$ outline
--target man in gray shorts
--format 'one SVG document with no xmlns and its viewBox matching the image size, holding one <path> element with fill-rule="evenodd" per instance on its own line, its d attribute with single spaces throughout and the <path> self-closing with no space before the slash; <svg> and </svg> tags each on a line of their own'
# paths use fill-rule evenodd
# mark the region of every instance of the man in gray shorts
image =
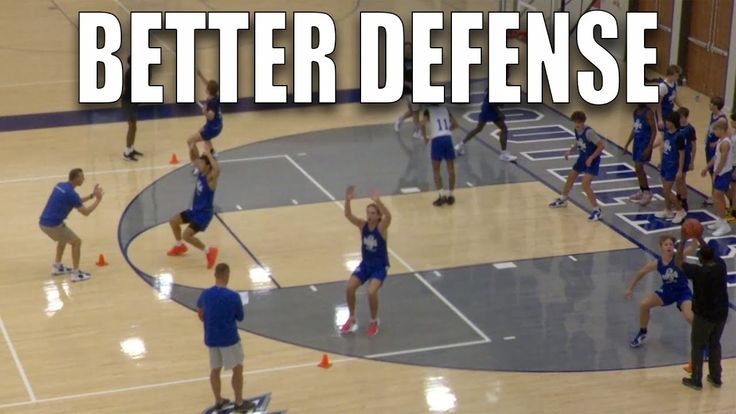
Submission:
<svg viewBox="0 0 736 414">
<path fill-rule="evenodd" d="M 204 322 L 205 343 L 209 350 L 209 355 L 211 371 L 210 376 L 211 387 L 215 398 L 215 404 L 212 408 L 216 411 L 221 409 L 232 402 L 221 397 L 221 381 L 220 376 L 222 368 L 233 370 L 232 385 L 235 397 L 235 404 L 231 412 L 244 413 L 255 408 L 255 404 L 243 400 L 242 396 L 243 382 L 243 364 L 244 356 L 236 323 L 244 319 L 244 311 L 242 301 L 238 293 L 227 288 L 230 270 L 226 263 L 219 263 L 215 268 L 215 285 L 203 291 L 197 302 L 199 318 Z"/>
<path fill-rule="evenodd" d="M 96 184 L 93 191 L 89 196 L 81 197 L 76 193 L 75 188 L 81 186 L 85 179 L 82 169 L 76 168 L 69 171 L 68 182 L 61 182 L 56 184 L 39 219 L 39 225 L 42 231 L 57 243 L 55 262 L 52 267 L 52 275 L 61 275 L 70 273 L 72 282 L 84 281 L 92 277 L 89 273 L 79 270 L 79 265 L 81 253 L 81 239 L 69 228 L 64 223 L 72 209 L 76 208 L 81 214 L 87 216 L 95 210 L 101 201 L 104 191 Z M 67 243 L 72 245 L 72 269 L 65 267 L 61 262 L 64 251 Z M 89 206 L 85 206 L 84 203 L 92 199 L 96 200 Z"/>
</svg>

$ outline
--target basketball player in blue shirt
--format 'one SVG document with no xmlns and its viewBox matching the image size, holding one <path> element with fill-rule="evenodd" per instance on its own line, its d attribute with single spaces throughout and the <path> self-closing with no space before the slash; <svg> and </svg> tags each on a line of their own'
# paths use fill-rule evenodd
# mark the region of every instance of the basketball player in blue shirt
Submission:
<svg viewBox="0 0 736 414">
<path fill-rule="evenodd" d="M 673 112 L 675 106 L 679 107 L 680 105 L 677 96 L 677 83 L 682 72 L 682 69 L 676 65 L 672 65 L 667 68 L 665 79 L 659 82 L 659 95 L 660 101 L 655 110 L 657 117 L 658 129 L 663 132 L 666 128 L 665 123 L 668 115 Z"/>
<path fill-rule="evenodd" d="M 680 117 L 680 132 L 683 136 L 685 146 L 684 155 L 684 159 L 682 175 L 676 182 L 676 187 L 677 197 L 686 213 L 689 209 L 687 198 L 687 172 L 694 170 L 694 162 L 697 150 L 696 142 L 697 140 L 696 131 L 693 125 L 689 123 L 689 109 L 685 107 L 680 107 L 677 111 Z"/>
<path fill-rule="evenodd" d="M 662 145 L 660 173 L 662 182 L 663 190 L 662 194 L 665 199 L 665 210 L 655 213 L 655 217 L 662 219 L 671 220 L 673 224 L 679 224 L 686 218 L 686 213 L 678 197 L 672 194 L 672 190 L 675 182 L 682 179 L 683 171 L 685 168 L 685 140 L 684 136 L 680 130 L 680 115 L 676 112 L 672 112 L 668 115 L 665 123 L 666 127 L 663 133 L 662 139 L 655 144 L 655 147 Z M 671 210 L 675 210 L 674 214 Z"/>
<path fill-rule="evenodd" d="M 650 161 L 657 131 L 654 114 L 647 104 L 639 104 L 633 113 L 633 117 L 634 121 L 632 130 L 624 148 L 626 152 L 633 140 L 633 150 L 632 152 L 637 178 L 640 188 L 638 192 L 629 197 L 630 201 L 640 204 L 644 206 L 650 203 L 652 198 L 652 194 L 648 184 L 648 180 L 644 167 L 646 163 Z"/>
<path fill-rule="evenodd" d="M 211 369 L 210 376 L 211 387 L 215 398 L 215 404 L 210 410 L 217 412 L 226 408 L 231 402 L 221 396 L 221 381 L 220 376 L 222 368 L 232 371 L 232 387 L 234 392 L 235 404 L 229 412 L 244 413 L 257 407 L 252 402 L 243 400 L 243 367 L 244 355 L 236 323 L 244 319 L 244 311 L 242 301 L 238 293 L 227 288 L 230 274 L 230 267 L 225 263 L 218 263 L 215 269 L 215 285 L 202 291 L 197 301 L 198 315 L 204 326 L 204 340 L 209 352 L 210 365 Z"/>
<path fill-rule="evenodd" d="M 361 251 L 362 259 L 349 279 L 346 294 L 349 313 L 349 317 L 340 329 L 341 333 L 354 332 L 357 328 L 357 323 L 355 317 L 355 310 L 356 290 L 368 281 L 368 295 L 371 318 L 367 332 L 368 336 L 374 336 L 378 333 L 379 321 L 377 317 L 378 309 L 378 291 L 386 278 L 389 265 L 387 246 L 388 228 L 391 223 L 391 213 L 381 201 L 378 192 L 374 190 L 371 197 L 372 203 L 366 207 L 366 221 L 353 215 L 351 208 L 351 201 L 354 196 L 354 186 L 349 186 L 346 191 L 345 197 L 344 214 L 348 221 L 360 229 L 361 235 Z"/>
<path fill-rule="evenodd" d="M 507 149 L 508 128 L 505 122 L 505 117 L 497 104 L 491 104 L 489 101 L 489 89 L 486 88 L 481 106 L 481 111 L 475 128 L 467 133 L 464 139 L 454 147 L 457 155 L 463 155 L 465 151 L 465 145 L 475 136 L 483 130 L 487 122 L 493 122 L 496 127 L 500 130 L 499 134 L 499 138 L 501 149 L 500 160 L 509 162 L 514 161 L 518 158 L 511 154 Z"/>
<path fill-rule="evenodd" d="M 72 282 L 86 281 L 92 276 L 88 273 L 81 271 L 79 267 L 81 252 L 81 240 L 64 222 L 73 208 L 85 216 L 91 214 L 97 207 L 101 201 L 104 193 L 101 187 L 96 184 L 91 195 L 82 198 L 76 193 L 75 188 L 80 186 L 84 183 L 85 179 L 82 169 L 76 168 L 69 171 L 68 181 L 57 183 L 54 188 L 40 217 L 39 224 L 41 230 L 57 243 L 55 261 L 52 267 L 52 275 L 59 275 L 70 273 Z M 61 261 L 67 243 L 72 245 L 72 269 L 65 267 Z M 84 203 L 93 199 L 95 201 L 89 206 L 85 206 Z"/>
<path fill-rule="evenodd" d="M 220 107 L 219 94 L 219 86 L 216 80 L 207 80 L 199 70 L 197 70 L 197 75 L 206 86 L 207 96 L 206 100 L 204 104 L 200 104 L 202 111 L 206 118 L 206 123 L 200 130 L 189 138 L 187 142 L 189 146 L 204 141 L 205 152 L 215 155 L 214 149 L 212 145 L 211 140 L 215 138 L 221 133 L 223 126 L 222 116 Z"/>
<path fill-rule="evenodd" d="M 577 146 L 579 153 L 578 158 L 568 176 L 560 196 L 548 205 L 552 208 L 566 207 L 568 196 L 579 174 L 583 174 L 582 187 L 593 209 L 591 213 L 588 217 L 588 221 L 598 221 L 601 217 L 601 211 L 591 185 L 593 178 L 598 175 L 601 157 L 603 151 L 605 146 L 604 142 L 593 129 L 585 124 L 587 118 L 584 112 L 580 111 L 575 111 L 570 118 L 574 123 L 576 141 L 572 146 L 565 154 L 566 161 Z"/>
<path fill-rule="evenodd" d="M 649 294 L 641 300 L 639 316 L 641 328 L 629 345 L 635 348 L 642 345 L 647 336 L 647 330 L 651 308 L 662 307 L 676 303 L 677 308 L 688 323 L 692 324 L 693 319 L 692 302 L 692 293 L 688 284 L 688 280 L 682 271 L 675 263 L 675 237 L 667 235 L 661 237 L 659 241 L 660 251 L 660 257 L 644 265 L 630 282 L 625 291 L 625 296 L 627 300 L 632 298 L 634 288 L 643 277 L 655 270 L 662 280 L 661 288 L 654 292 Z M 684 252 L 686 256 L 692 254 L 697 248 L 697 243 L 691 243 L 686 247 Z"/>
<path fill-rule="evenodd" d="M 184 241 L 205 252 L 208 270 L 214 266 L 218 252 L 218 248 L 207 246 L 195 236 L 196 233 L 205 231 L 214 215 L 214 196 L 220 171 L 218 163 L 209 151 L 200 156 L 196 144 L 190 142 L 190 158 L 197 171 L 195 190 L 193 198 L 192 207 L 171 218 L 169 223 L 177 243 L 166 254 L 170 256 L 178 256 L 183 254 L 188 250 Z M 181 226 L 187 223 L 189 224 L 182 235 Z"/>
<path fill-rule="evenodd" d="M 714 124 L 719 120 L 727 120 L 726 114 L 722 111 L 725 104 L 723 97 L 714 97 L 710 99 L 709 107 L 710 111 L 708 131 L 705 142 L 705 150 L 706 164 L 709 163 L 715 154 L 716 150 L 716 145 L 719 138 L 714 134 L 713 129 Z M 705 201 L 705 205 L 712 204 L 712 198 L 708 197 Z M 708 171 L 712 182 L 713 178 L 713 170 L 711 167 Z"/>
</svg>

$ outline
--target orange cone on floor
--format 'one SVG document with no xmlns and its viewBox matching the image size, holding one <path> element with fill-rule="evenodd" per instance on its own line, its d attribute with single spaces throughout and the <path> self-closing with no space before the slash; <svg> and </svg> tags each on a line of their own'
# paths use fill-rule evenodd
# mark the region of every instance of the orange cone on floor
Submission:
<svg viewBox="0 0 736 414">
<path fill-rule="evenodd" d="M 327 368 L 331 367 L 332 364 L 329 362 L 329 358 L 327 354 L 323 354 L 321 361 L 318 365 L 318 367 L 323 368 Z"/>
<path fill-rule="evenodd" d="M 97 262 L 96 263 L 97 266 L 105 266 L 109 264 L 110 263 L 107 263 L 105 259 L 104 254 L 100 254 Z"/>
<path fill-rule="evenodd" d="M 173 153 L 169 162 L 169 163 L 173 165 L 174 164 L 178 164 L 179 162 L 179 161 L 175 153 Z"/>
</svg>

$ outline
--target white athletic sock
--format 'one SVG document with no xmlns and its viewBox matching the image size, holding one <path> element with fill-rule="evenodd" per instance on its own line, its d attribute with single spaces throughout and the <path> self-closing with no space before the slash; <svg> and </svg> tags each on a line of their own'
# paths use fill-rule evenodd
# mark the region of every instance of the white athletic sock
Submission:
<svg viewBox="0 0 736 414">
<path fill-rule="evenodd" d="M 209 246 L 205 246 L 204 249 L 204 253 L 207 254 L 208 254 L 210 249 Z"/>
<path fill-rule="evenodd" d="M 182 246 L 184 244 L 182 240 L 180 240 L 176 242 L 176 246 Z"/>
<path fill-rule="evenodd" d="M 568 197 L 569 196 L 564 195 L 560 195 L 560 197 L 559 197 L 562 201 L 566 201 Z"/>
</svg>

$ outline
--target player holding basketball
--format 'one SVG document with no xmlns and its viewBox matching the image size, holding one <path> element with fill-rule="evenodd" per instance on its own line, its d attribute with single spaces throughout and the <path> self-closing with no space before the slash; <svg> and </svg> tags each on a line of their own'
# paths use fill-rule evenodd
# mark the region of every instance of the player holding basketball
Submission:
<svg viewBox="0 0 736 414">
<path fill-rule="evenodd" d="M 431 142 L 431 155 L 433 175 L 436 188 L 439 192 L 439 198 L 433 202 L 433 206 L 441 206 L 445 204 L 453 205 L 455 201 L 453 193 L 455 185 L 455 170 L 454 166 L 455 152 L 453 148 L 452 132 L 458 125 L 455 119 L 449 111 L 444 105 L 432 104 L 426 108 L 420 123 L 420 129 L 426 143 Z M 449 191 L 444 189 L 440 168 L 443 159 L 446 163 L 448 178 L 448 185 Z"/>
<path fill-rule="evenodd" d="M 219 97 L 219 86 L 216 80 L 207 80 L 198 69 L 196 73 L 205 85 L 207 92 L 207 97 L 205 102 L 202 106 L 202 112 L 206 118 L 206 123 L 200 130 L 189 138 L 187 142 L 190 147 L 194 144 L 204 141 L 205 148 L 205 152 L 215 155 L 214 149 L 212 145 L 211 140 L 215 138 L 221 133 L 223 126 Z"/>
<path fill-rule="evenodd" d="M 630 201 L 640 204 L 644 206 L 651 202 L 652 196 L 644 166 L 649 160 L 650 162 L 657 131 L 654 113 L 647 104 L 639 104 L 633 113 L 633 117 L 634 121 L 632 130 L 624 148 L 627 152 L 630 144 L 633 140 L 633 150 L 632 152 L 637 178 L 640 188 L 638 192 L 629 197 Z"/>
<path fill-rule="evenodd" d="M 718 138 L 715 154 L 704 169 L 701 172 L 701 176 L 705 177 L 709 170 L 713 169 L 713 184 L 712 197 L 716 214 L 720 217 L 716 222 L 708 225 L 708 228 L 713 231 L 712 236 L 721 236 L 731 232 L 731 228 L 726 218 L 726 194 L 732 181 L 733 153 L 732 148 L 733 144 L 728 134 L 728 123 L 724 120 L 717 120 L 712 127 L 714 135 Z"/>
<path fill-rule="evenodd" d="M 166 254 L 170 256 L 178 256 L 184 254 L 188 249 L 184 241 L 205 252 L 208 270 L 214 266 L 218 252 L 218 248 L 207 246 L 195 236 L 196 233 L 205 231 L 209 224 L 214 214 L 213 204 L 215 192 L 220 171 L 219 164 L 209 151 L 201 155 L 193 141 L 190 145 L 190 159 L 197 171 L 196 184 L 193 198 L 192 207 L 171 218 L 169 222 L 177 243 Z M 187 223 L 189 224 L 182 235 L 181 226 Z"/>
<path fill-rule="evenodd" d="M 661 237 L 659 241 L 660 251 L 660 257 L 646 264 L 638 271 L 625 290 L 625 298 L 629 301 L 632 297 L 634 288 L 641 279 L 649 273 L 656 270 L 662 281 L 662 286 L 658 290 L 647 295 L 640 303 L 640 329 L 629 345 L 635 348 L 641 346 L 647 337 L 647 330 L 651 308 L 668 306 L 675 303 L 685 320 L 691 324 L 693 320 L 692 303 L 692 293 L 689 287 L 687 279 L 680 268 L 675 265 L 674 254 L 676 241 L 674 237 L 666 235 Z M 685 254 L 689 255 L 697 249 L 697 243 L 692 243 L 685 248 Z"/>
<path fill-rule="evenodd" d="M 566 161 L 577 146 L 579 152 L 579 156 L 568 176 L 560 196 L 551 203 L 548 207 L 555 208 L 567 207 L 567 203 L 568 195 L 574 184 L 579 174 L 583 174 L 582 185 L 584 191 L 593 209 L 588 218 L 589 221 L 599 221 L 601 216 L 601 211 L 591 185 L 593 178 L 598 175 L 601 154 L 605 146 L 604 142 L 593 129 L 585 124 L 587 118 L 584 112 L 580 111 L 575 111 L 570 118 L 574 123 L 575 127 L 576 142 L 565 154 Z"/>
<path fill-rule="evenodd" d="M 378 291 L 386 278 L 389 265 L 387 246 L 388 228 L 391 223 L 391 215 L 389 211 L 379 198 L 379 193 L 374 189 L 371 198 L 373 202 L 366 207 L 366 220 L 361 219 L 352 214 L 351 201 L 354 196 L 354 186 L 349 186 L 346 191 L 345 198 L 344 213 L 348 221 L 360 229 L 361 235 L 361 251 L 362 259 L 349 279 L 346 291 L 346 295 L 349 312 L 348 320 L 341 326 L 340 333 L 346 333 L 354 331 L 358 328 L 355 317 L 355 310 L 356 290 L 368 281 L 368 295 L 371 318 L 367 332 L 368 336 L 374 336 L 378 333 L 379 321 L 377 317 L 378 309 Z"/>
<path fill-rule="evenodd" d="M 673 224 L 679 224 L 686 218 L 686 213 L 677 197 L 672 194 L 672 189 L 676 180 L 681 179 L 683 172 L 685 160 L 685 139 L 679 128 L 680 117 L 677 112 L 671 112 L 667 117 L 665 130 L 662 139 L 655 146 L 662 145 L 662 150 L 660 171 L 663 188 L 662 194 L 665 199 L 665 210 L 655 213 L 655 217 L 662 219 L 671 220 Z M 675 213 L 671 213 L 674 208 Z"/>
<path fill-rule="evenodd" d="M 500 159 L 509 162 L 514 161 L 518 158 L 507 151 L 508 129 L 505 122 L 505 117 L 498 106 L 489 102 L 489 89 L 486 88 L 481 107 L 481 111 L 476 126 L 473 130 L 469 131 L 463 140 L 455 146 L 456 155 L 463 155 L 465 151 L 465 144 L 471 140 L 475 136 L 483 130 L 487 122 L 493 122 L 496 127 L 500 130 L 499 135 L 501 150 Z"/>
</svg>

